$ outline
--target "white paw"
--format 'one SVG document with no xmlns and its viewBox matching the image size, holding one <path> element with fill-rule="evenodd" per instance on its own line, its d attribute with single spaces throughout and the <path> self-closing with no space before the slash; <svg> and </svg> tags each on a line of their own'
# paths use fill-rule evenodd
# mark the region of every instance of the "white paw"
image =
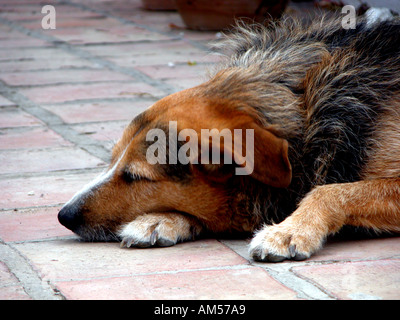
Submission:
<svg viewBox="0 0 400 320">
<path fill-rule="evenodd" d="M 304 232 L 299 232 L 300 229 L 283 223 L 276 225 L 266 226 L 256 234 L 250 244 L 249 251 L 251 257 L 256 261 L 271 262 L 279 262 L 287 259 L 299 261 L 307 259 L 322 246 L 323 239 L 316 234 Z"/>
<path fill-rule="evenodd" d="M 140 216 L 133 221 L 124 226 L 119 233 L 119 237 L 122 239 L 121 243 L 121 247 L 138 247 L 143 248 L 155 246 L 166 247 L 174 245 L 179 242 L 193 239 L 196 234 L 200 231 L 196 228 L 191 226 L 190 221 L 182 215 L 170 213 L 172 214 L 147 214 Z"/>
</svg>

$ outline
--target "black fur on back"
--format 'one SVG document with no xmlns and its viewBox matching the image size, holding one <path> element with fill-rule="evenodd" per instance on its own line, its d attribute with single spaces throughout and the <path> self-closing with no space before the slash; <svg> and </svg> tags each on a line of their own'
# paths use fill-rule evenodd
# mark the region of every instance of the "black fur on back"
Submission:
<svg viewBox="0 0 400 320">
<path fill-rule="evenodd" d="M 316 66 L 319 73 L 307 82 L 311 86 L 305 89 L 309 92 L 313 91 L 318 93 L 317 101 L 306 99 L 306 108 L 312 111 L 307 119 L 305 136 L 307 141 L 304 147 L 304 162 L 312 164 L 308 171 L 313 184 L 321 184 L 359 181 L 362 169 L 368 159 L 368 152 L 373 143 L 373 134 L 377 121 L 388 106 L 388 102 L 395 94 L 400 92 L 400 24 L 387 21 L 370 27 L 363 21 L 357 25 L 355 30 L 347 30 L 340 28 L 325 39 L 320 39 L 325 41 L 333 58 L 321 68 L 321 64 Z"/>
</svg>

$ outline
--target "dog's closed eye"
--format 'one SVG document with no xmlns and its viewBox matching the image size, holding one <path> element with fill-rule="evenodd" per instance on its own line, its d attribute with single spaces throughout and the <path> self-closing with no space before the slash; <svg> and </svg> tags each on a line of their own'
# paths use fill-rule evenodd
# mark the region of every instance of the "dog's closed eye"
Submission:
<svg viewBox="0 0 400 320">
<path fill-rule="evenodd" d="M 146 177 L 144 177 L 135 173 L 129 172 L 131 171 L 124 170 L 122 173 L 122 179 L 127 183 L 132 183 L 138 181 L 152 181 L 152 180 Z"/>
</svg>

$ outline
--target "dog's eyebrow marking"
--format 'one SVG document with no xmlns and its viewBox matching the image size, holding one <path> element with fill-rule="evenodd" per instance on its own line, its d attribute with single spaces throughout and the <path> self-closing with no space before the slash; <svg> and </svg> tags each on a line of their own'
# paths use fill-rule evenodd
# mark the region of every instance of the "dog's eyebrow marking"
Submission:
<svg viewBox="0 0 400 320">
<path fill-rule="evenodd" d="M 159 164 L 155 166 L 155 170 L 158 170 L 159 174 L 169 179 L 174 181 L 181 182 L 189 181 L 189 179 L 192 175 L 191 165 L 187 164 L 183 164 L 178 161 L 176 164 L 171 164 L 169 156 L 170 156 L 170 136 L 169 127 L 162 122 L 158 122 L 152 127 L 164 131 L 166 138 L 165 153 L 166 151 L 166 164 Z M 176 144 L 177 149 L 175 151 L 177 153 L 184 143 L 183 141 L 177 141 Z M 145 140 L 145 147 L 147 148 L 155 142 Z M 139 166 L 139 173 L 141 168 Z M 174 139 L 178 139 L 175 136 Z"/>
<path fill-rule="evenodd" d="M 134 134 L 132 138 L 132 139 L 144 129 L 150 122 L 150 121 L 147 117 L 145 112 L 143 112 L 136 116 L 131 122 L 129 126 L 137 126 L 138 128 Z"/>
<path fill-rule="evenodd" d="M 133 128 L 132 132 L 137 126 L 137 130 L 135 130 L 133 134 L 129 139 L 129 141 L 126 146 L 124 152 L 123 150 L 122 157 L 126 150 L 133 140 L 150 122 L 147 118 L 144 112 L 135 117 L 126 128 L 125 130 L 128 128 L 132 127 Z M 114 144 L 113 149 L 120 143 L 123 138 L 122 136 L 117 143 Z M 120 159 L 119 159 L 115 162 L 118 163 Z M 111 163 L 113 163 L 113 159 L 111 159 Z"/>
</svg>

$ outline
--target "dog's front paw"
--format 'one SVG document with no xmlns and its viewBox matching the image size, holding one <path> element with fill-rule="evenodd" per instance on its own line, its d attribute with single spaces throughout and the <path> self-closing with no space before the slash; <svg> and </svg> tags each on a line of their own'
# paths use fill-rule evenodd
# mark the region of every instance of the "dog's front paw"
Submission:
<svg viewBox="0 0 400 320">
<path fill-rule="evenodd" d="M 325 237 L 318 233 L 313 231 L 308 228 L 303 228 L 299 225 L 294 225 L 286 220 L 280 224 L 270 226 L 266 226 L 256 234 L 250 244 L 249 252 L 251 257 L 256 261 L 271 262 L 280 262 L 286 259 L 289 259 L 299 261 L 307 259 L 314 253 L 322 247 Z"/>
<path fill-rule="evenodd" d="M 155 214 L 145 214 L 138 217 L 133 221 L 124 226 L 119 233 L 121 240 L 121 247 L 138 247 L 143 248 L 155 246 L 166 247 L 174 245 L 179 242 L 189 240 L 191 240 L 200 233 L 201 227 L 195 223 L 193 219 L 187 217 L 176 213 L 165 213 L 159 214 L 153 213 Z"/>
</svg>

